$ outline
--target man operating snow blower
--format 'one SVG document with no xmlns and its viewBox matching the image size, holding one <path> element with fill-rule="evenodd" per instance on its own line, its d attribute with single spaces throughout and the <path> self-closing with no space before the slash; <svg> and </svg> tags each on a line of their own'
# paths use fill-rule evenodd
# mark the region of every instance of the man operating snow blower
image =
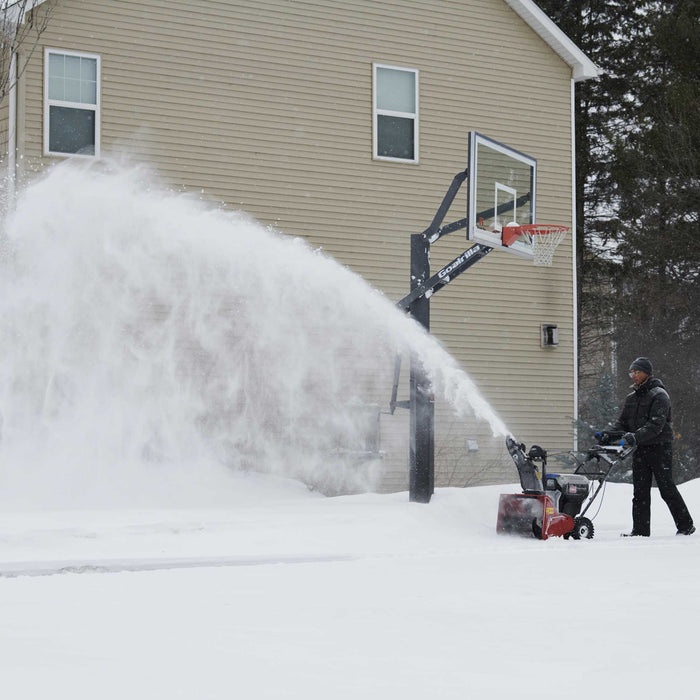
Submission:
<svg viewBox="0 0 700 700">
<path fill-rule="evenodd" d="M 633 390 L 626 398 L 620 417 L 603 432 L 597 434 L 602 445 L 621 438 L 624 445 L 638 445 L 633 457 L 633 476 L 632 531 L 622 536 L 650 536 L 652 475 L 655 479 L 661 496 L 667 505 L 675 522 L 678 535 L 692 535 L 696 529 L 687 507 L 672 478 L 672 439 L 670 397 L 661 380 L 653 376 L 653 367 L 650 359 L 639 357 L 633 361 L 629 368 L 629 374 L 634 383 Z"/>
</svg>

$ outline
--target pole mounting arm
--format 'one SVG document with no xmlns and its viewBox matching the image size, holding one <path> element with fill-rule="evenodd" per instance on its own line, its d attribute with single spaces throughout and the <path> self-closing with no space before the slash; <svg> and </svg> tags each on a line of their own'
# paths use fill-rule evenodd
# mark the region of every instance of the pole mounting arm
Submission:
<svg viewBox="0 0 700 700">
<path fill-rule="evenodd" d="M 453 202 L 462 185 L 468 176 L 468 170 L 464 170 L 456 174 L 437 211 L 429 227 L 423 231 L 421 235 L 430 243 L 433 243 L 442 236 L 452 231 L 466 226 L 466 219 L 461 220 L 445 227 L 441 228 L 442 222 Z"/>
<path fill-rule="evenodd" d="M 424 283 L 418 286 L 396 304 L 399 308 L 410 311 L 411 307 L 415 301 L 423 297 L 429 298 L 477 262 L 484 258 L 493 248 L 477 243 L 446 265 Z"/>
</svg>

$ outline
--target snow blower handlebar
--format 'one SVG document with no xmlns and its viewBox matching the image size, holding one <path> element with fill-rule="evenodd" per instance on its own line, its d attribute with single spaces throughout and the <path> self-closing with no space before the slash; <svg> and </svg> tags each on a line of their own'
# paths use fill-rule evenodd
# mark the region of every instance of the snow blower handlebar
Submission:
<svg viewBox="0 0 700 700">
<path fill-rule="evenodd" d="M 595 437 L 598 444 L 604 446 L 608 446 L 618 441 L 620 446 L 629 446 L 636 445 L 636 437 L 634 433 L 621 431 L 600 431 L 595 433 Z"/>
<path fill-rule="evenodd" d="M 635 440 L 624 441 L 623 439 L 619 445 L 607 445 L 603 444 L 592 447 L 588 451 L 589 458 L 601 458 L 610 464 L 624 460 L 632 454 L 636 449 L 637 445 Z"/>
</svg>

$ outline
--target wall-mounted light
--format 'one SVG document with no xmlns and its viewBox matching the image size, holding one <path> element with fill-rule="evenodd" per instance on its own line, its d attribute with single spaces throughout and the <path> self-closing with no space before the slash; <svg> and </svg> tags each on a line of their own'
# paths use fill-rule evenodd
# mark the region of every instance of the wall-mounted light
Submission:
<svg viewBox="0 0 700 700">
<path fill-rule="evenodd" d="M 558 327 L 556 324 L 546 323 L 541 323 L 541 343 L 542 347 L 555 347 L 559 345 Z"/>
</svg>

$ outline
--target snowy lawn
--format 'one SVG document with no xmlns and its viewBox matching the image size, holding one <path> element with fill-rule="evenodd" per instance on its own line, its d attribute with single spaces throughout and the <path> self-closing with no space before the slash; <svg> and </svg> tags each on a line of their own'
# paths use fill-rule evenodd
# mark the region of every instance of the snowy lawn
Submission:
<svg viewBox="0 0 700 700">
<path fill-rule="evenodd" d="M 220 490 L 208 506 L 201 497 L 196 507 L 4 512 L 0 517 L 0 668 L 3 696 L 14 700 L 48 698 L 248 699 L 465 698 L 695 698 L 697 651 L 693 629 L 700 610 L 700 535 L 678 538 L 667 510 L 655 490 L 651 539 L 619 538 L 630 526 L 631 486 L 609 485 L 596 524 L 596 537 L 591 541 L 537 540 L 497 536 L 495 526 L 499 492 L 519 492 L 517 486 L 438 490 L 430 505 L 410 504 L 406 494 L 323 498 L 292 482 L 254 475 L 231 477 L 230 491 Z M 700 482 L 680 487 L 692 512 L 700 519 Z"/>
</svg>

